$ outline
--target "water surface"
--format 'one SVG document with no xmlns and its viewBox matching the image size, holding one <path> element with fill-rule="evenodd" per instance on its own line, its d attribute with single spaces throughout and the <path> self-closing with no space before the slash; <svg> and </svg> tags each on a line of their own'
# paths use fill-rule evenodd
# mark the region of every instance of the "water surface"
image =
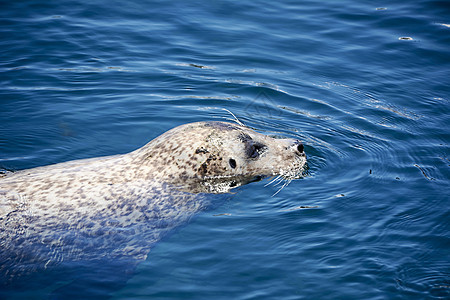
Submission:
<svg viewBox="0 0 450 300">
<path fill-rule="evenodd" d="M 263 181 L 238 189 L 227 202 L 201 214 L 156 246 L 127 283 L 113 292 L 112 299 L 343 299 L 450 298 L 449 184 L 450 180 L 449 133 L 450 8 L 445 1 L 286 1 L 94 1 L 60 1 L 56 3 L 26 0 L 0 4 L 1 83 L 0 96 L 0 167 L 17 170 L 70 160 L 132 151 L 170 128 L 189 122 L 233 118 L 223 108 L 230 110 L 245 124 L 267 134 L 303 139 L 309 162 L 308 177 L 293 182 L 278 193 L 280 187 Z M 48 285 L 4 292 L 1 297 L 12 299 L 46 298 L 63 283 L 50 276 Z M 86 297 L 94 294 L 94 286 L 84 286 Z"/>
</svg>

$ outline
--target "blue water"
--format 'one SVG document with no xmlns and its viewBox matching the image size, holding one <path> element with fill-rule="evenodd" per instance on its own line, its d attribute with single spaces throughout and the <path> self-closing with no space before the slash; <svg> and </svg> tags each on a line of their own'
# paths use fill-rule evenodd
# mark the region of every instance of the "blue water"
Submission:
<svg viewBox="0 0 450 300">
<path fill-rule="evenodd" d="M 304 142 L 309 164 L 308 177 L 294 181 L 275 195 L 280 186 L 267 185 L 268 180 L 241 187 L 223 204 L 202 213 L 157 245 L 124 285 L 117 285 L 108 296 L 116 299 L 450 299 L 449 185 L 450 181 L 450 7 L 446 1 L 264 1 L 33 1 L 23 0 L 0 3 L 0 167 L 17 170 L 75 159 L 130 152 L 171 128 L 189 122 L 232 118 L 223 108 L 230 110 L 244 123 L 264 133 L 299 138 Z M 24 284 L 20 289 L 2 293 L 3 298 L 18 299 L 45 299 L 65 283 L 51 277 L 41 286 Z M 98 292 L 97 284 L 83 286 L 86 298 Z"/>
</svg>

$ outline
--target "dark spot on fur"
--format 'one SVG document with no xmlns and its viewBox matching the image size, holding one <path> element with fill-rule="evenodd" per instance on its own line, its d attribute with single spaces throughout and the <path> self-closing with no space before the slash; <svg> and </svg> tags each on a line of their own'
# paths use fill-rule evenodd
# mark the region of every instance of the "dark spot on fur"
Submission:
<svg viewBox="0 0 450 300">
<path fill-rule="evenodd" d="M 203 148 L 204 147 L 201 147 L 195 150 L 197 151 L 195 152 L 196 154 L 203 153 L 208 153 L 209 151 L 208 150 Z"/>
<path fill-rule="evenodd" d="M 249 135 L 244 133 L 240 133 L 238 136 L 238 139 L 242 142 L 247 142 L 252 140 L 252 139 Z"/>
<path fill-rule="evenodd" d="M 235 130 L 239 130 L 240 128 L 232 124 L 220 122 L 214 121 L 210 121 L 212 122 L 207 122 L 203 125 L 206 127 L 211 127 L 216 128 L 222 130 L 230 130 L 228 131 Z"/>
<path fill-rule="evenodd" d="M 212 154 L 207 158 L 207 162 L 210 162 L 212 160 L 216 160 L 216 156 L 213 154 Z"/>
<path fill-rule="evenodd" d="M 200 167 L 198 171 L 201 175 L 205 175 L 207 172 L 207 168 L 208 166 L 206 162 L 204 163 L 200 166 Z"/>
<path fill-rule="evenodd" d="M 236 161 L 234 159 L 230 158 L 229 161 L 229 165 L 230 163 L 231 168 L 234 168 L 232 169 L 236 168 Z"/>
</svg>

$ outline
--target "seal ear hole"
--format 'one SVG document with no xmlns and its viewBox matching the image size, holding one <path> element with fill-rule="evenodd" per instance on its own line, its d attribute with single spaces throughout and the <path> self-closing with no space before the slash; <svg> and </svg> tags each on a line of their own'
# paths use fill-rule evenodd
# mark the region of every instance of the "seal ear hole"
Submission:
<svg viewBox="0 0 450 300">
<path fill-rule="evenodd" d="M 236 161 L 234 159 L 230 158 L 229 161 L 229 165 L 230 163 L 231 168 L 234 168 L 232 169 L 236 168 Z"/>
</svg>

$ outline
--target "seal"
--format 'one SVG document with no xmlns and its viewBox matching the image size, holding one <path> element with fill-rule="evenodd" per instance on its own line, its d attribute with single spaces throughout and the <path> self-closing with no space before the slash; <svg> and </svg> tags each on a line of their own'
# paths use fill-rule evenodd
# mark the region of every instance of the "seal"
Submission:
<svg viewBox="0 0 450 300">
<path fill-rule="evenodd" d="M 197 122 L 177 127 L 163 134 L 137 150 L 126 154 L 72 161 L 4 174 L 0 179 L 0 278 L 7 284 L 10 278 L 17 278 L 34 271 L 42 270 L 54 265 L 100 261 L 102 266 L 111 262 L 125 261 L 128 266 L 146 258 L 153 245 L 174 228 L 184 223 L 197 212 L 207 208 L 211 203 L 210 194 L 228 193 L 231 189 L 265 177 L 275 176 L 289 181 L 301 177 L 306 161 L 303 144 L 299 140 L 287 139 L 277 139 L 258 133 L 242 125 L 224 122 Z"/>
</svg>

